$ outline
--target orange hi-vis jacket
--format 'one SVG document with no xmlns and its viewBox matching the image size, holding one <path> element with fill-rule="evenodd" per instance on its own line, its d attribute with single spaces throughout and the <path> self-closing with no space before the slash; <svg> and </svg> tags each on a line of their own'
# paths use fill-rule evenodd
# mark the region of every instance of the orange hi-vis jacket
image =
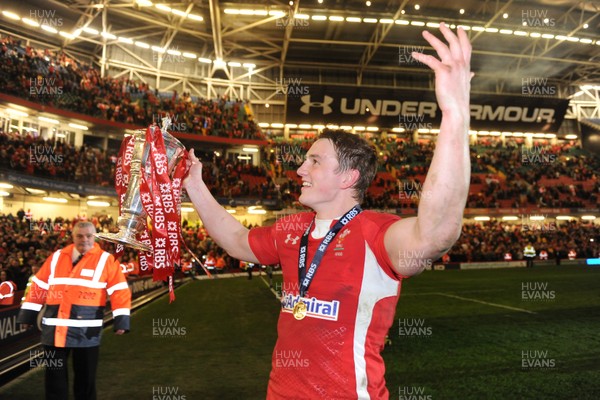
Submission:
<svg viewBox="0 0 600 400">
<path fill-rule="evenodd" d="M 103 251 L 96 242 L 92 249 L 86 253 L 73 268 L 72 263 L 73 244 L 55 252 L 47 259 L 32 281 L 31 287 L 22 305 L 17 319 L 17 323 L 34 325 L 41 307 L 46 303 L 46 309 L 42 321 L 42 344 L 58 347 L 92 347 L 100 344 L 104 312 L 107 296 L 109 295 L 114 321 L 112 329 L 129 331 L 130 323 L 131 292 L 119 264 L 112 255 Z"/>
</svg>

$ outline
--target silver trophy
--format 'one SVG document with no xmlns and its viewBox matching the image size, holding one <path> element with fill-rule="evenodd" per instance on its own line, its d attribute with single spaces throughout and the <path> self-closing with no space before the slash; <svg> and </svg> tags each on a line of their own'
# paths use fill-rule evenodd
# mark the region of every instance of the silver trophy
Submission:
<svg viewBox="0 0 600 400">
<path fill-rule="evenodd" d="M 117 224 L 120 232 L 114 233 L 96 233 L 97 238 L 117 244 L 121 244 L 147 253 L 153 250 L 149 247 L 136 239 L 136 235 L 144 230 L 147 222 L 147 214 L 141 201 L 140 188 L 142 173 L 146 173 L 146 164 L 149 158 L 150 150 L 150 144 L 145 141 L 145 130 L 135 130 L 134 135 L 134 149 L 130 166 L 128 186 L 121 208 Z M 185 148 L 175 137 L 168 133 L 167 129 L 171 123 L 170 118 L 163 118 L 161 131 L 164 140 L 168 165 L 168 173 L 171 179 L 176 166 L 183 161 Z M 146 179 L 151 189 L 152 180 Z"/>
</svg>

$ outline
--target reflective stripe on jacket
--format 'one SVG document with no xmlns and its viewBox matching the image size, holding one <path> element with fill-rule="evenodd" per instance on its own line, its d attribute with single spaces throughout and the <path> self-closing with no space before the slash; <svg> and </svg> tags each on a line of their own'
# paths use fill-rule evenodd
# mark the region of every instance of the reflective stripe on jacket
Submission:
<svg viewBox="0 0 600 400">
<path fill-rule="evenodd" d="M 73 244 L 55 252 L 47 259 L 32 281 L 31 287 L 21 307 L 17 322 L 33 325 L 39 312 L 44 304 L 47 305 L 42 321 L 42 344 L 60 347 L 85 347 L 98 346 L 100 343 L 104 310 L 108 293 L 114 320 L 113 327 L 115 331 L 121 329 L 129 331 L 130 321 L 131 293 L 119 264 L 109 253 L 104 252 L 96 242 L 93 248 L 85 254 L 73 268 L 71 256 L 74 248 Z"/>
</svg>

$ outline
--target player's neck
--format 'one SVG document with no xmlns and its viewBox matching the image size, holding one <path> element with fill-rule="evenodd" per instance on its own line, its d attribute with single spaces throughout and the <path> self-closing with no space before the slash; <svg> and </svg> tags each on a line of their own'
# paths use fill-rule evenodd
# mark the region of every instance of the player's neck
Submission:
<svg viewBox="0 0 600 400">
<path fill-rule="evenodd" d="M 332 220 L 344 215 L 358 203 L 354 198 L 350 198 L 343 201 L 337 202 L 333 204 L 330 203 L 321 207 L 315 207 L 314 209 L 316 212 L 316 219 L 327 220 Z"/>
</svg>

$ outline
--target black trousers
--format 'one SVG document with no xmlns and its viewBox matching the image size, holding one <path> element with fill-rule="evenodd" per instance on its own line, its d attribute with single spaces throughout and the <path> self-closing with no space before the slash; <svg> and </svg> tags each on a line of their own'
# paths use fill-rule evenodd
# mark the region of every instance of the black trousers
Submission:
<svg viewBox="0 0 600 400">
<path fill-rule="evenodd" d="M 74 377 L 74 383 L 73 387 L 76 400 L 96 400 L 96 375 L 99 356 L 99 346 L 92 347 L 70 348 L 63 348 L 51 346 L 44 346 L 45 386 L 46 400 L 67 400 L 69 391 L 68 384 L 68 372 L 67 361 L 69 353 L 72 352 Z"/>
</svg>

